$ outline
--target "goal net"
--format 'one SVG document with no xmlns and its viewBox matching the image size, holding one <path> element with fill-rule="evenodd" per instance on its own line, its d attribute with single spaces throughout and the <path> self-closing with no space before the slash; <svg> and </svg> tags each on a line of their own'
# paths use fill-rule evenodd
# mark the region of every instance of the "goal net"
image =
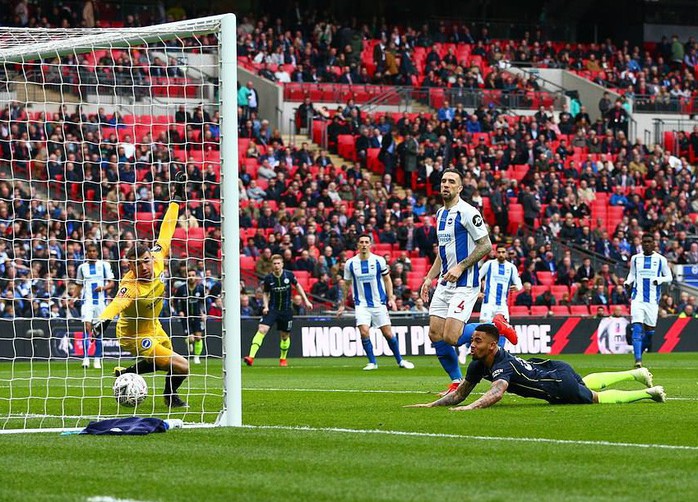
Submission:
<svg viewBox="0 0 698 502">
<path fill-rule="evenodd" d="M 239 425 L 240 418 L 238 222 L 237 217 L 237 124 L 235 99 L 222 100 L 222 95 L 236 96 L 235 45 L 235 17 L 227 15 L 141 28 L 88 30 L 0 29 L 0 257 L 0 431 L 62 429 L 83 427 L 92 420 L 134 415 L 184 419 L 185 424 Z M 121 346 L 113 321 L 99 344 L 84 323 L 97 317 L 98 309 L 120 294 L 118 282 L 129 271 L 128 250 L 140 244 L 155 246 L 173 189 L 173 173 L 182 170 L 187 172 L 186 193 L 163 272 L 152 280 L 164 283 L 159 320 L 175 351 L 189 361 L 189 374 L 178 392 L 189 408 L 170 408 L 163 398 L 165 372 L 143 374 L 148 386 L 148 398 L 135 409 L 119 406 L 113 395 L 114 368 L 133 366 L 137 355 Z M 113 288 L 102 292 L 111 277 Z"/>
</svg>

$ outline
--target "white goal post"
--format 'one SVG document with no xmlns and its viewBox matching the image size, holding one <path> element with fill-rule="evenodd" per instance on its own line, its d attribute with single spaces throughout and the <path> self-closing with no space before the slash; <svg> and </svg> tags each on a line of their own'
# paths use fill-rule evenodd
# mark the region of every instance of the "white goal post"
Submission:
<svg viewBox="0 0 698 502">
<path fill-rule="evenodd" d="M 0 432 L 71 430 L 84 427 L 89 421 L 135 415 L 183 419 L 186 426 L 241 426 L 242 418 L 241 396 L 239 203 L 238 184 L 236 18 L 231 14 L 145 27 L 110 29 L 32 29 L 0 28 Z M 159 277 L 165 288 L 160 322 L 172 341 L 173 350 L 189 360 L 189 375 L 178 391 L 189 408 L 169 408 L 163 400 L 164 372 L 143 374 L 148 386 L 148 398 L 135 409 L 119 406 L 112 393 L 113 369 L 134 365 L 136 356 L 119 345 L 113 322 L 100 343 L 86 335 L 86 322 L 118 293 L 118 281 L 128 269 L 127 251 L 138 244 L 154 247 L 172 191 L 171 176 L 178 170 L 188 171 L 187 199 L 181 206 L 169 256 Z M 98 285 L 107 283 L 110 268 L 114 285 L 105 298 Z M 96 244 L 100 261 L 87 258 L 86 247 Z M 87 263 L 88 276 L 78 275 L 78 267 Z"/>
</svg>

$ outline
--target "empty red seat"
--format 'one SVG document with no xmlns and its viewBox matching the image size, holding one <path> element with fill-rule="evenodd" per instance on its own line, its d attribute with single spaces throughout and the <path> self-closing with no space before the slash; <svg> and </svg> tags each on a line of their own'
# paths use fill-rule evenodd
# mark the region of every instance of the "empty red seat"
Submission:
<svg viewBox="0 0 698 502">
<path fill-rule="evenodd" d="M 536 275 L 541 284 L 542 285 L 546 285 L 550 286 L 554 284 L 555 280 L 553 272 L 536 271 Z"/>
<path fill-rule="evenodd" d="M 541 306 L 535 305 L 531 307 L 531 315 L 537 317 L 546 317 L 548 314 L 549 310 L 547 306 Z"/>
<path fill-rule="evenodd" d="M 589 314 L 589 310 L 588 306 L 584 305 L 573 305 L 571 306 L 570 307 L 570 312 L 572 316 L 588 316 Z"/>
<path fill-rule="evenodd" d="M 568 316 L 570 315 L 570 311 L 568 306 L 563 306 L 555 305 L 557 306 L 552 306 L 550 310 L 551 310 L 554 316 Z"/>
<path fill-rule="evenodd" d="M 510 312 L 510 317 L 522 317 L 529 316 L 529 311 L 528 307 L 524 306 L 512 306 L 509 308 Z"/>
</svg>

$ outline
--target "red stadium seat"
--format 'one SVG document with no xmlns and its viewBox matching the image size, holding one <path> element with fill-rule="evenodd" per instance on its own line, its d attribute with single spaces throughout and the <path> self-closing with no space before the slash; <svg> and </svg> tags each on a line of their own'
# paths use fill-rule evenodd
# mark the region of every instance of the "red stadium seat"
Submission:
<svg viewBox="0 0 698 502">
<path fill-rule="evenodd" d="M 573 305 L 571 306 L 570 307 L 570 312 L 572 316 L 588 316 L 589 314 L 589 310 L 588 306 L 584 305 Z"/>
<path fill-rule="evenodd" d="M 535 305 L 531 307 L 531 315 L 535 317 L 545 317 L 547 316 L 549 311 L 548 307 L 544 306 L 539 306 Z"/>
<path fill-rule="evenodd" d="M 524 306 L 511 306 L 510 308 L 509 306 L 510 313 L 510 317 L 521 317 L 530 316 L 528 307 Z"/>
<path fill-rule="evenodd" d="M 550 286 L 554 284 L 555 280 L 554 275 L 552 272 L 548 272 L 538 271 L 536 275 L 541 284 L 544 285 Z"/>
<path fill-rule="evenodd" d="M 570 315 L 570 311 L 568 306 L 556 306 L 551 306 L 551 310 L 554 316 L 568 316 Z"/>
</svg>

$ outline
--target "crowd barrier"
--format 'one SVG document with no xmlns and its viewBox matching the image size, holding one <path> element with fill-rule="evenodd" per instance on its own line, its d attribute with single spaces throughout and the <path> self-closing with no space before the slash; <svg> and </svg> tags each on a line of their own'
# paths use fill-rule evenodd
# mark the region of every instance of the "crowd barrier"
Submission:
<svg viewBox="0 0 698 502">
<path fill-rule="evenodd" d="M 506 345 L 510 352 L 520 354 L 568 354 L 625 353 L 632 350 L 626 343 L 627 318 L 608 317 L 601 319 L 573 317 L 557 318 L 542 318 L 528 317 L 511 320 L 520 338 L 517 346 Z M 74 357 L 82 358 L 83 323 L 75 320 L 42 320 L 0 320 L 0 357 L 1 361 Z M 293 322 L 289 358 L 334 357 L 363 357 L 364 353 L 358 331 L 352 318 L 338 319 L 331 317 L 296 317 Z M 660 353 L 698 351 L 698 319 L 674 318 L 659 319 L 652 350 Z M 406 356 L 429 355 L 435 354 L 428 337 L 428 317 L 398 318 L 393 320 L 393 332 L 399 337 L 401 352 Z M 222 326 L 220 320 L 209 320 L 206 324 L 206 354 L 215 357 L 222 356 Z M 187 354 L 187 344 L 179 319 L 163 321 L 164 329 L 171 334 L 174 348 L 179 354 Z M 113 326 L 105 333 L 104 358 L 130 357 L 118 346 Z M 277 358 L 279 354 L 278 335 L 273 327 L 256 357 Z M 259 321 L 251 319 L 242 319 L 241 339 L 243 356 L 247 353 Z M 370 329 L 376 355 L 391 354 L 387 344 L 378 330 Z"/>
</svg>

